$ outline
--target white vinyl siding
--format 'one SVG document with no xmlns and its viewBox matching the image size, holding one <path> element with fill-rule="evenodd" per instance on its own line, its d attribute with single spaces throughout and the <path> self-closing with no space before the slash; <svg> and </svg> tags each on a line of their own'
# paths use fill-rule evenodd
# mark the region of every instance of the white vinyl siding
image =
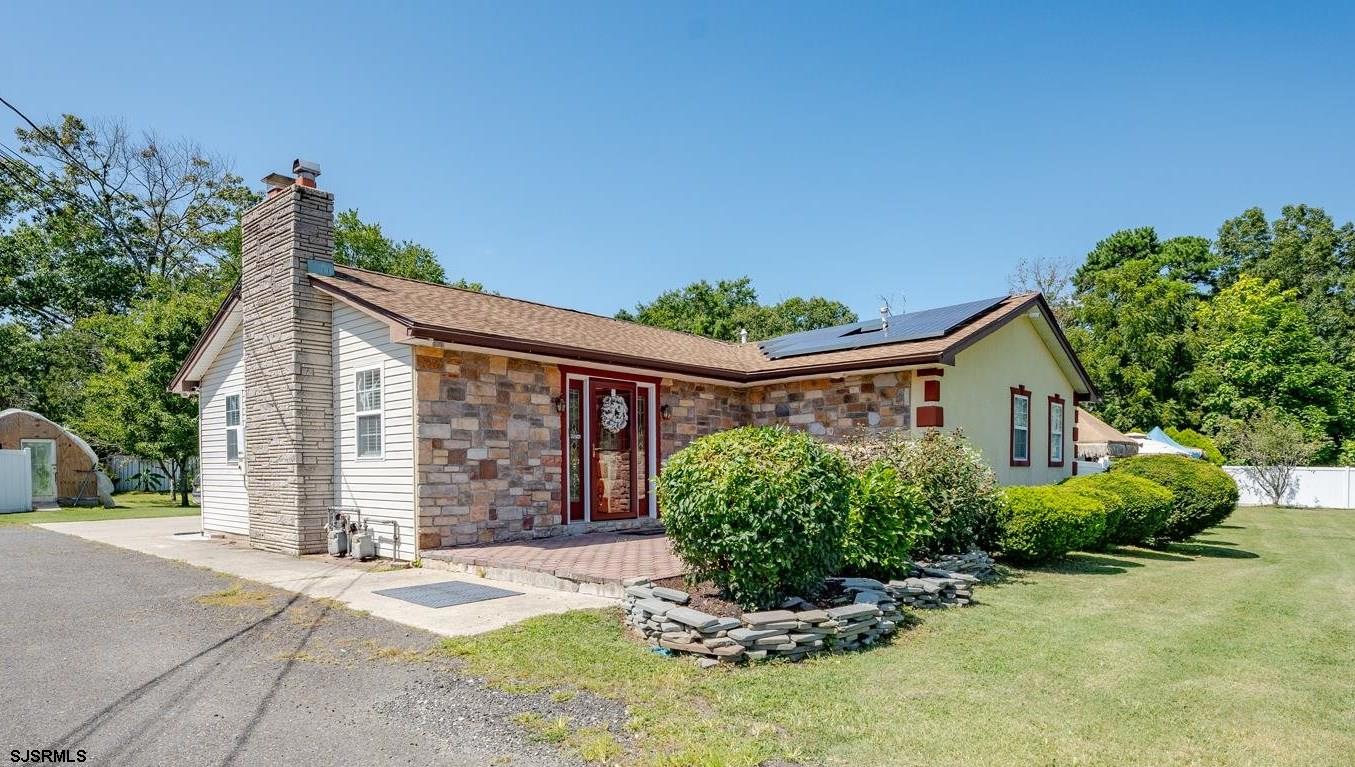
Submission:
<svg viewBox="0 0 1355 767">
<path fill-rule="evenodd" d="M 226 397 L 239 397 L 238 403 L 243 407 L 244 367 L 242 360 L 242 332 L 238 327 L 203 375 L 200 385 L 200 489 L 202 524 L 204 530 L 242 535 L 249 533 L 248 503 L 245 487 L 243 412 L 239 416 L 241 426 L 227 427 Z M 227 435 L 231 431 L 237 435 L 240 460 L 232 462 L 227 455 Z"/>
<path fill-rule="evenodd" d="M 414 502 L 413 355 L 411 346 L 392 342 L 388 325 L 336 301 L 333 310 L 333 344 L 336 384 L 335 505 L 359 509 L 365 518 L 371 519 L 379 554 L 409 560 L 415 556 Z M 368 457 L 372 433 L 380 436 L 378 454 Z M 392 528 L 389 519 L 399 525 L 399 549 L 392 545 Z M 364 455 L 359 456 L 360 419 L 367 419 L 360 429 L 365 436 Z M 360 376 L 367 385 L 360 398 L 358 385 Z M 359 375 L 360 371 L 379 371 L 379 376 Z M 374 397 L 371 385 L 374 377 L 379 384 Z M 365 410 L 359 414 L 359 399 Z"/>
</svg>

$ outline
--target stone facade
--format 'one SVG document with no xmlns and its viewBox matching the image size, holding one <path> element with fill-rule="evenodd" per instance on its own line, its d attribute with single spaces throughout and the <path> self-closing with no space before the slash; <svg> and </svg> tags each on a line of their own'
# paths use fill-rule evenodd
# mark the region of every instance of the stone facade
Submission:
<svg viewBox="0 0 1355 767">
<path fill-rule="evenodd" d="M 417 400 L 418 494 L 421 548 L 500 541 L 537 535 L 560 523 L 562 464 L 559 415 L 553 400 L 559 395 L 560 376 L 558 367 L 526 360 L 420 346 L 415 349 Z"/>
<path fill-rule="evenodd" d="M 281 190 L 247 212 L 242 219 L 242 270 L 241 295 L 245 368 L 244 417 L 246 480 L 251 545 L 298 555 L 326 550 L 324 525 L 333 499 L 334 449 L 334 414 L 331 301 L 308 284 L 307 260 L 333 262 L 333 196 L 328 192 L 296 185 Z"/>
<path fill-rule="evenodd" d="M 747 392 L 749 423 L 756 425 L 784 425 L 826 437 L 843 437 L 875 430 L 911 428 L 911 371 L 868 376 L 855 375 L 832 379 L 816 379 L 750 388 Z"/>
<path fill-rule="evenodd" d="M 663 378 L 660 384 L 658 398 L 660 407 L 669 407 L 668 418 L 660 421 L 661 453 L 663 460 L 678 451 L 700 436 L 749 424 L 746 390 L 711 384 Z"/>
<path fill-rule="evenodd" d="M 561 394 L 561 368 L 541 362 L 427 346 L 416 347 L 419 547 L 423 549 L 626 528 L 652 524 L 644 514 L 634 520 L 562 524 L 564 454 L 561 445 L 561 417 L 555 402 Z M 657 403 L 668 415 L 658 420 L 661 461 L 702 435 L 751 424 L 780 424 L 830 438 L 876 429 L 909 428 L 910 372 L 813 380 L 745 389 L 666 378 L 658 386 Z"/>
</svg>

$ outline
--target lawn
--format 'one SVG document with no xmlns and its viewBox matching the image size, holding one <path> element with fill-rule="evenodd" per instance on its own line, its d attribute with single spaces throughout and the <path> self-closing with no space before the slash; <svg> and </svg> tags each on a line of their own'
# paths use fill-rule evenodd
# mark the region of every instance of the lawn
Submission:
<svg viewBox="0 0 1355 767">
<path fill-rule="evenodd" d="M 46 523 L 179 516 L 196 516 L 199 512 L 198 507 L 191 505 L 187 509 L 171 503 L 168 493 L 127 492 L 115 495 L 116 507 L 111 509 L 96 507 L 64 507 L 58 510 L 47 510 L 6 514 L 0 514 L 0 525 L 13 524 Z"/>
<path fill-rule="evenodd" d="M 612 613 L 580 612 L 545 617 L 479 637 L 445 642 L 445 648 L 498 685 L 587 690 L 626 701 L 634 714 L 625 762 L 677 766 L 753 765 L 776 759 L 815 765 L 1350 765 L 1355 757 L 1355 511 L 1245 508 L 1195 541 L 1163 551 L 1132 549 L 1074 556 L 1057 569 L 1013 571 L 1005 584 L 981 589 L 978 606 L 923 615 L 923 623 L 884 648 L 805 661 L 699 671 L 691 660 L 662 659 L 625 636 Z"/>
</svg>

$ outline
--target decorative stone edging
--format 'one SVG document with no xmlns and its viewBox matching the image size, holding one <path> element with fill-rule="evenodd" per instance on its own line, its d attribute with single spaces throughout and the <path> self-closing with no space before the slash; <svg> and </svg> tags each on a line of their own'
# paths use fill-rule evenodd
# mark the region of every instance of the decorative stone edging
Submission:
<svg viewBox="0 0 1355 767">
<path fill-rule="evenodd" d="M 796 596 L 783 602 L 783 609 L 743 614 L 737 617 L 718 617 L 687 607 L 691 595 L 683 591 L 654 585 L 648 578 L 626 580 L 623 601 L 626 622 L 655 647 L 703 656 L 702 665 L 779 657 L 797 660 L 813 652 L 866 648 L 897 631 L 902 605 L 924 609 L 969 605 L 972 601 L 972 587 L 982 581 L 980 575 L 917 564 L 909 577 L 884 583 L 870 578 L 828 578 L 825 584 L 840 595 L 828 600 L 832 606 L 822 609 Z M 992 560 L 980 551 L 958 558 L 944 558 L 941 562 L 964 559 L 964 567 L 993 575 Z"/>
</svg>

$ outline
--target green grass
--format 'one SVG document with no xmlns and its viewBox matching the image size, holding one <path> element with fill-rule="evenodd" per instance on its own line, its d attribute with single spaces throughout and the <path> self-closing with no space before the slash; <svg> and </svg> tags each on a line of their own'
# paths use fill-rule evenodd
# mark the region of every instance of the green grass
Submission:
<svg viewBox="0 0 1355 767">
<path fill-rule="evenodd" d="M 129 519 L 138 518 L 181 516 L 195 516 L 200 512 L 194 505 L 184 508 L 170 502 L 170 496 L 166 493 L 127 492 L 115 495 L 116 507 L 111 509 L 96 507 L 64 507 L 60 509 L 6 514 L 0 514 L 0 525 Z"/>
<path fill-rule="evenodd" d="M 446 641 L 444 650 L 464 658 L 472 671 L 508 687 L 584 689 L 629 703 L 634 738 L 622 762 L 679 767 L 745 765 L 776 759 L 831 765 L 1355 765 L 1355 511 L 1248 508 L 1195 540 L 1164 551 L 1129 549 L 1075 555 L 1057 569 L 1015 571 L 1004 585 L 980 589 L 978 607 L 925 614 L 922 623 L 885 648 L 809 660 L 700 671 L 691 661 L 660 658 L 626 636 L 612 612 L 575 612 L 543 617 L 483 636 Z"/>
</svg>

